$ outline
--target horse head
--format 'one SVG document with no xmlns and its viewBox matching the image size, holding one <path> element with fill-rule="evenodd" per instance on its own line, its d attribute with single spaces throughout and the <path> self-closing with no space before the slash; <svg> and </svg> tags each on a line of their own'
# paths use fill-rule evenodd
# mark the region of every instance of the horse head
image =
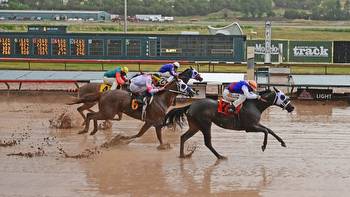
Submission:
<svg viewBox="0 0 350 197">
<path fill-rule="evenodd" d="M 190 79 L 194 79 L 201 82 L 203 79 L 199 73 L 200 72 L 196 71 L 193 67 L 189 67 L 191 68 L 188 68 L 184 71 L 179 74 L 179 76 L 186 84 Z"/>
<path fill-rule="evenodd" d="M 166 90 L 173 93 L 180 94 L 185 96 L 192 97 L 197 93 L 181 79 L 177 77 L 174 77 L 173 80 L 164 86 L 165 90 Z"/>
<path fill-rule="evenodd" d="M 290 98 L 287 96 L 281 91 L 274 87 L 273 86 L 274 90 L 273 91 L 269 89 L 265 90 L 266 91 L 259 92 L 259 95 L 271 105 L 275 105 L 280 107 L 284 110 L 285 108 L 288 112 L 292 112 L 293 111 L 295 107 L 291 104 Z"/>
</svg>

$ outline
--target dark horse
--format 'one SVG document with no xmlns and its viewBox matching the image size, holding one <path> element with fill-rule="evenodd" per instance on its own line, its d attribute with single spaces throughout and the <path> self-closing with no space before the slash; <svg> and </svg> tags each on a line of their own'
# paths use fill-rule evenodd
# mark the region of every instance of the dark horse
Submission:
<svg viewBox="0 0 350 197">
<path fill-rule="evenodd" d="M 88 83 L 79 88 L 78 95 L 78 99 L 81 98 L 85 97 L 86 95 L 95 94 L 99 93 L 100 91 L 101 85 L 104 83 Z M 198 81 L 202 81 L 203 79 L 197 71 L 191 67 L 180 73 L 179 78 L 183 80 L 186 83 L 188 83 L 188 80 L 192 78 Z M 88 101 L 81 103 L 84 105 L 79 106 L 77 109 L 77 110 L 81 115 L 83 118 L 85 123 L 86 117 L 84 114 L 84 111 L 87 110 L 90 112 L 93 112 L 90 108 L 97 104 L 97 101 Z M 71 103 L 74 104 L 76 103 Z"/>
<path fill-rule="evenodd" d="M 189 128 L 181 137 L 180 152 L 180 158 L 190 157 L 193 152 L 187 155 L 184 154 L 184 143 L 200 130 L 203 134 L 206 147 L 212 151 L 218 159 L 225 159 L 225 157 L 216 152 L 211 143 L 211 126 L 213 122 L 222 128 L 234 130 L 244 130 L 247 132 L 260 132 L 264 133 L 264 139 L 262 147 L 262 151 L 266 149 L 268 133 L 276 138 L 281 144 L 281 146 L 286 147 L 285 142 L 270 129 L 259 123 L 262 112 L 270 106 L 275 105 L 287 110 L 288 112 L 292 112 L 294 110 L 294 106 L 290 102 L 289 98 L 282 92 L 274 88 L 274 91 L 268 90 L 259 93 L 263 99 L 257 100 L 246 100 L 237 117 L 232 115 L 228 116 L 218 112 L 217 110 L 218 106 L 218 102 L 216 100 L 206 99 L 197 100 L 191 104 L 181 108 L 174 109 L 167 113 L 165 119 L 165 123 L 169 125 L 175 122 L 181 125 L 181 123 L 184 119 L 184 115 L 186 114 Z"/>
</svg>

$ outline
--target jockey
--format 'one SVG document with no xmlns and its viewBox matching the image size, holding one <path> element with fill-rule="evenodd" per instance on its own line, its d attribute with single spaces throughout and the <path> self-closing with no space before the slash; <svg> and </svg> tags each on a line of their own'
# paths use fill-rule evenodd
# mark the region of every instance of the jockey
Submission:
<svg viewBox="0 0 350 197">
<path fill-rule="evenodd" d="M 154 75 L 146 74 L 142 74 L 140 75 L 135 77 L 131 79 L 130 89 L 132 93 L 133 93 L 142 97 L 144 98 L 136 98 L 136 102 L 143 104 L 142 108 L 141 117 L 141 121 L 145 119 L 147 104 L 148 106 L 147 97 L 148 95 L 152 95 L 165 89 L 162 87 L 158 88 L 154 86 L 158 83 L 159 77 L 158 77 Z"/>
<path fill-rule="evenodd" d="M 261 99 L 261 96 L 254 93 L 252 92 L 257 90 L 257 85 L 256 81 L 252 80 L 244 81 L 243 80 L 238 82 L 234 82 L 228 85 L 223 92 L 223 98 L 228 101 L 232 103 L 230 111 L 235 111 L 235 109 L 247 99 Z"/>
<path fill-rule="evenodd" d="M 153 94 L 163 90 L 164 89 L 163 87 L 159 88 L 155 87 L 155 86 L 158 82 L 159 79 L 160 78 L 155 75 L 146 74 L 142 74 L 131 79 L 130 89 L 131 91 L 132 92 L 139 95 L 153 95 Z"/>
<path fill-rule="evenodd" d="M 174 76 L 178 76 L 177 69 L 180 68 L 180 64 L 177 62 L 172 63 L 165 64 L 158 70 L 160 71 L 158 71 L 161 76 L 166 77 L 168 78 L 167 82 L 171 81 Z"/>
<path fill-rule="evenodd" d="M 114 70 L 110 70 L 104 73 L 104 83 L 107 84 L 112 85 L 111 90 L 113 90 L 117 88 L 117 86 L 121 86 L 125 84 L 128 80 L 126 77 L 126 75 L 128 72 L 128 68 L 124 66 L 117 66 Z"/>
</svg>

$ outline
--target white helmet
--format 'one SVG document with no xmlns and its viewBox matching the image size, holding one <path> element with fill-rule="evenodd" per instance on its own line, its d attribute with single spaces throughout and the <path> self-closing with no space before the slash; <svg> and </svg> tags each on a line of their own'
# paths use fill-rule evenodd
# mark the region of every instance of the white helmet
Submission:
<svg viewBox="0 0 350 197">
<path fill-rule="evenodd" d="M 180 68 L 180 64 L 178 62 L 174 62 L 173 64 L 176 68 Z"/>
</svg>

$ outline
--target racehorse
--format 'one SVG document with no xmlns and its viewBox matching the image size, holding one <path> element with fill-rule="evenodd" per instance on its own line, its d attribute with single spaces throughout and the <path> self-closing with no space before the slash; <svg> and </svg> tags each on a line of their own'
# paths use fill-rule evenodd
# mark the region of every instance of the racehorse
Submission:
<svg viewBox="0 0 350 197">
<path fill-rule="evenodd" d="M 227 159 L 218 153 L 213 147 L 211 141 L 211 127 L 212 123 L 226 129 L 237 130 L 244 130 L 247 132 L 260 132 L 264 133 L 264 139 L 262 147 L 262 152 L 266 149 L 268 133 L 276 138 L 281 144 L 281 146 L 286 147 L 285 142 L 270 129 L 259 123 L 262 112 L 270 106 L 275 105 L 287 110 L 288 112 L 292 112 L 294 108 L 289 99 L 284 93 L 275 88 L 274 91 L 270 90 L 269 89 L 259 93 L 262 99 L 258 100 L 246 100 L 238 115 L 225 115 L 219 112 L 218 111 L 218 103 L 216 100 L 208 99 L 203 99 L 195 101 L 191 104 L 184 107 L 173 109 L 167 113 L 164 124 L 169 125 L 175 122 L 181 126 L 184 120 L 184 116 L 186 116 L 189 128 L 181 137 L 180 148 L 180 159 L 192 156 L 193 150 L 190 154 L 184 155 L 184 143 L 200 130 L 203 134 L 206 147 L 219 159 Z"/>
<path fill-rule="evenodd" d="M 152 100 L 146 109 L 146 114 L 145 123 L 137 134 L 132 136 L 124 136 L 123 139 L 131 139 L 141 137 L 151 126 L 155 127 L 158 140 L 160 144 L 159 149 L 165 148 L 168 144 L 163 144 L 161 131 L 167 110 L 172 104 L 178 94 L 182 94 L 188 96 L 193 96 L 194 92 L 191 88 L 189 88 L 185 82 L 189 80 L 193 75 L 184 76 L 190 73 L 186 71 L 180 74 L 184 79 L 184 81 L 181 80 L 176 77 L 164 87 L 166 89 L 154 95 Z M 142 120 L 142 107 L 138 107 L 136 110 L 131 107 L 132 97 L 131 93 L 123 90 L 113 90 L 100 94 L 88 95 L 76 101 L 75 103 L 94 102 L 99 101 L 99 111 L 88 113 L 86 119 L 85 128 L 78 133 L 88 133 L 90 120 L 94 120 L 94 130 L 89 134 L 94 135 L 97 131 L 97 120 L 112 120 L 117 113 L 120 118 L 122 113 L 124 113 L 136 119 Z"/>
<path fill-rule="evenodd" d="M 101 86 L 105 83 L 88 83 L 79 88 L 78 95 L 78 99 L 84 97 L 84 96 L 101 92 Z M 202 81 L 203 79 L 200 75 L 194 68 L 191 67 L 179 74 L 179 78 L 183 80 L 183 81 L 187 84 L 190 78 L 194 79 L 198 81 Z M 90 108 L 97 104 L 97 101 L 87 101 L 77 108 L 77 110 L 83 118 L 85 124 L 86 116 L 84 115 L 84 111 L 87 110 L 90 112 L 93 112 Z M 121 117 L 117 118 L 121 120 Z M 72 104 L 76 104 L 74 103 L 69 103 Z"/>
</svg>

